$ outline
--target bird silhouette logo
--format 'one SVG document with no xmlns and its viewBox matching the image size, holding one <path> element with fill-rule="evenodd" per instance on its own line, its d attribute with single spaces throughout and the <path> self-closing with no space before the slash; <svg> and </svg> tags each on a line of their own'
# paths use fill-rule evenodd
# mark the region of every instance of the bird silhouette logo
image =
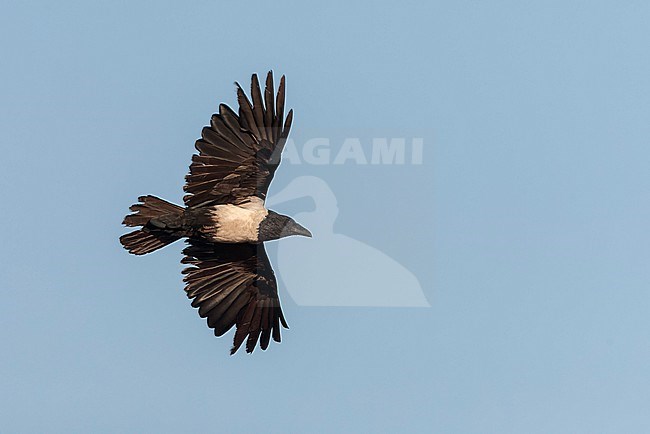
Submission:
<svg viewBox="0 0 650 434">
<path fill-rule="evenodd" d="M 311 229 L 315 236 L 307 243 L 301 238 L 289 238 L 280 240 L 277 249 L 277 260 L 281 278 L 289 294 L 298 305 L 311 306 L 370 306 L 393 307 L 430 307 L 418 279 L 405 267 L 383 252 L 367 244 L 343 234 L 335 233 L 333 228 L 339 212 L 334 192 L 323 179 L 313 176 L 302 176 L 292 180 L 284 189 L 266 200 L 269 206 L 276 206 L 291 200 L 308 197 L 314 201 L 315 210 L 299 213 L 294 217 Z"/>
</svg>

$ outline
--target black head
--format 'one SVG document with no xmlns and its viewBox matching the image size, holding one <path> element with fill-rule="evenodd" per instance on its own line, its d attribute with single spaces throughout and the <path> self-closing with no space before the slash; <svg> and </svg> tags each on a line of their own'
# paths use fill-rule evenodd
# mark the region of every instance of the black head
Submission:
<svg viewBox="0 0 650 434">
<path fill-rule="evenodd" d="M 297 223 L 291 218 L 269 210 L 267 216 L 262 221 L 259 226 L 258 237 L 259 241 L 265 241 L 274 240 L 293 235 L 300 235 L 309 237 L 313 236 L 308 230 Z"/>
</svg>

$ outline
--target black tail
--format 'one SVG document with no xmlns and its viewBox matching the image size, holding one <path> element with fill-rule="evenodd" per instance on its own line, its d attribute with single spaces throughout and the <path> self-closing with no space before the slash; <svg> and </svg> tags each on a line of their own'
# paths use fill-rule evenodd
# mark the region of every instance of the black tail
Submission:
<svg viewBox="0 0 650 434">
<path fill-rule="evenodd" d="M 185 236 L 182 224 L 184 208 L 153 196 L 149 195 L 137 198 L 140 203 L 132 205 L 130 210 L 135 212 L 125 217 L 123 224 L 130 227 L 143 227 L 119 238 L 121 243 L 131 254 L 142 255 L 152 252 Z"/>
</svg>

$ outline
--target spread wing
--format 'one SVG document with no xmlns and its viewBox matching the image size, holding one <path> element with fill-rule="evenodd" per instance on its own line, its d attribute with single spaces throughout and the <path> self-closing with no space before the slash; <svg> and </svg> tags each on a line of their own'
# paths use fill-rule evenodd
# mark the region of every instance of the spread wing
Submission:
<svg viewBox="0 0 650 434">
<path fill-rule="evenodd" d="M 198 308 L 200 317 L 207 318 L 208 327 L 213 328 L 216 336 L 221 336 L 236 325 L 236 330 L 231 354 L 235 353 L 246 339 L 246 351 L 251 354 L 259 340 L 261 349 L 266 351 L 271 337 L 277 342 L 281 342 L 280 325 L 288 328 L 281 309 L 275 276 L 265 251 L 263 244 L 231 244 L 211 243 L 192 238 L 188 240 L 189 246 L 184 249 L 185 257 L 182 262 L 191 266 L 183 270 L 186 295 L 192 299 L 192 306 Z"/>
<path fill-rule="evenodd" d="M 238 114 L 225 104 L 220 104 L 218 113 L 213 115 L 209 126 L 203 128 L 201 138 L 195 142 L 195 146 L 199 153 L 194 155 L 184 189 L 187 193 L 183 200 L 188 207 L 242 202 L 246 197 L 256 196 L 264 200 L 270 183 L 280 161 L 280 155 L 289 133 L 293 115 L 292 109 L 284 119 L 285 87 L 285 76 L 281 78 L 277 94 L 274 102 L 274 89 L 272 72 L 268 72 L 263 99 L 257 75 L 253 74 L 251 87 L 252 103 L 237 82 Z"/>
</svg>

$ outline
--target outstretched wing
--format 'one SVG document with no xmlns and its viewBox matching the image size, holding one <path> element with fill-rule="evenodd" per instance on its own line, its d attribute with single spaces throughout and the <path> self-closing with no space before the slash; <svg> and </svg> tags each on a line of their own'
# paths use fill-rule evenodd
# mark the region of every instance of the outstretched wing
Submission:
<svg viewBox="0 0 650 434">
<path fill-rule="evenodd" d="M 266 351 L 271 337 L 277 342 L 281 342 L 280 325 L 288 328 L 281 309 L 275 276 L 265 251 L 263 244 L 233 244 L 211 243 L 192 238 L 188 240 L 189 246 L 184 249 L 185 257 L 182 262 L 191 266 L 183 270 L 186 295 L 192 299 L 192 306 L 198 309 L 200 317 L 207 318 L 208 326 L 213 329 L 216 336 L 221 336 L 236 325 L 236 330 L 231 354 L 235 353 L 246 339 L 246 351 L 251 354 L 259 340 L 261 349 Z"/>
<path fill-rule="evenodd" d="M 263 98 L 257 76 L 253 73 L 251 86 L 252 104 L 246 95 L 240 85 L 236 83 L 239 108 L 238 114 L 225 104 L 220 104 L 218 113 L 213 115 L 209 126 L 203 128 L 201 137 L 195 144 L 198 154 L 193 155 L 189 173 L 186 177 L 186 183 L 184 190 L 188 193 L 184 198 L 186 207 L 243 202 L 247 197 L 256 196 L 264 200 L 270 183 L 280 161 L 280 155 L 289 133 L 293 115 L 292 109 L 284 119 L 285 87 L 285 77 L 282 76 L 274 103 L 274 89 L 272 72 L 268 72 Z"/>
</svg>

